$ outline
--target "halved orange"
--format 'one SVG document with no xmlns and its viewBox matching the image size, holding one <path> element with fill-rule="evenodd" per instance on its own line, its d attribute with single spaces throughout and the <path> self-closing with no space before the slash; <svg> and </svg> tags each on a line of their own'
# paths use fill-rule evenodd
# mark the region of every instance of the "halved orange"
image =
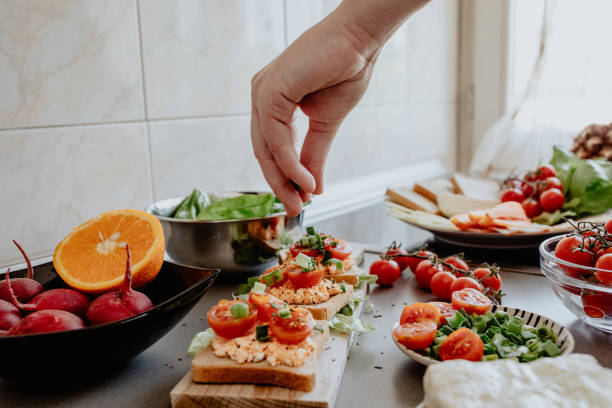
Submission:
<svg viewBox="0 0 612 408">
<path fill-rule="evenodd" d="M 139 210 L 125 209 L 105 212 L 93 218 L 76 228 L 58 244 L 54 252 L 53 261 L 55 269 L 61 278 L 71 287 L 81 291 L 93 294 L 107 292 L 118 288 L 124 279 L 126 262 L 125 241 L 129 244 L 132 260 L 132 286 L 138 288 L 153 280 L 157 275 L 163 263 L 165 248 L 163 230 L 160 222 L 155 216 Z"/>
</svg>

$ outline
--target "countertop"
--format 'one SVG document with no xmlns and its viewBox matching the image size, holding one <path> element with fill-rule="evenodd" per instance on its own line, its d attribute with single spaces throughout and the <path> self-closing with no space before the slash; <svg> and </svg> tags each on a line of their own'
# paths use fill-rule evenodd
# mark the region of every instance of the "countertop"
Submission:
<svg viewBox="0 0 612 408">
<path fill-rule="evenodd" d="M 101 406 L 124 407 L 170 407 L 169 392 L 189 369 L 190 361 L 185 352 L 194 333 L 206 328 L 205 312 L 220 299 L 229 298 L 236 285 L 232 283 L 217 282 L 182 322 L 157 343 L 110 376 L 87 383 L 77 384 L 66 384 L 64 389 L 45 389 L 37 384 L 14 385 L 0 380 L 0 407 L 97 407 Z M 352 347 L 336 403 L 337 408 L 368 406 L 380 408 L 416 406 L 423 399 L 422 378 L 426 368 L 413 362 L 396 348 L 391 338 L 391 327 L 400 315 L 403 305 L 419 301 L 429 301 L 434 299 L 433 295 L 418 288 L 411 272 L 405 271 L 399 281 L 392 287 L 371 286 L 370 299 L 375 304 L 375 312 L 362 317 L 378 327 L 376 332 L 358 336 Z M 593 354 L 603 366 L 612 367 L 612 336 L 587 326 L 565 309 L 552 291 L 545 277 L 505 271 L 503 275 L 504 304 L 536 312 L 553 319 L 569 328 L 576 340 L 575 352 Z M 366 254 L 364 267 L 368 267 L 377 255 Z M 490 253 L 490 262 L 496 261 L 494 253 Z"/>
</svg>

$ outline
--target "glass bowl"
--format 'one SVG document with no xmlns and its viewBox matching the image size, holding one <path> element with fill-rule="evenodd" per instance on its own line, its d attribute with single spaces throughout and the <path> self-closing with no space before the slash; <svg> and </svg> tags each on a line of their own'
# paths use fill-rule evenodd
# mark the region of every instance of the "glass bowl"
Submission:
<svg viewBox="0 0 612 408">
<path fill-rule="evenodd" d="M 539 248 L 541 269 L 544 275 L 551 281 L 553 290 L 563 303 L 572 313 L 591 326 L 604 331 L 612 333 L 612 286 L 604 285 L 593 280 L 588 280 L 589 276 L 593 276 L 597 272 L 603 270 L 592 267 L 587 267 L 565 261 L 555 256 L 555 249 L 558 242 L 567 235 L 562 235 L 550 238 L 542 242 Z"/>
</svg>

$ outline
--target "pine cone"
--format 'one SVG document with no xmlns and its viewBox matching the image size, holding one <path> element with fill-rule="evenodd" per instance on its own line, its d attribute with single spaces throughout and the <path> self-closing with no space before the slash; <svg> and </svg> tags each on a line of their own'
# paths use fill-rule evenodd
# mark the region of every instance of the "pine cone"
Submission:
<svg viewBox="0 0 612 408">
<path fill-rule="evenodd" d="M 572 152 L 578 157 L 582 159 L 588 159 L 592 158 L 603 157 L 612 162 L 612 123 L 607 125 L 601 124 L 592 124 L 585 127 L 575 139 L 572 148 Z"/>
</svg>

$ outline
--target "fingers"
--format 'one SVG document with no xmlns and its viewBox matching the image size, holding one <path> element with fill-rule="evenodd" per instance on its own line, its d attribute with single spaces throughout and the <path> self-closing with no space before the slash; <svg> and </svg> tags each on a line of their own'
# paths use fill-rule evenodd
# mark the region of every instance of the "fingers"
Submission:
<svg viewBox="0 0 612 408">
<path fill-rule="evenodd" d="M 281 169 L 280 169 L 270 151 L 261 133 L 259 123 L 259 116 L 256 108 L 253 105 L 251 119 L 251 138 L 254 152 L 266 180 L 275 194 L 283 203 L 289 216 L 295 216 L 302 210 L 302 197 L 293 187 Z"/>
<path fill-rule="evenodd" d="M 332 123 L 324 123 L 311 119 L 309 122 L 309 128 L 302 148 L 300 157 L 301 163 L 305 166 L 315 179 L 316 187 L 313 194 L 323 194 L 324 170 L 326 159 L 334 137 L 340 124 Z"/>
</svg>

